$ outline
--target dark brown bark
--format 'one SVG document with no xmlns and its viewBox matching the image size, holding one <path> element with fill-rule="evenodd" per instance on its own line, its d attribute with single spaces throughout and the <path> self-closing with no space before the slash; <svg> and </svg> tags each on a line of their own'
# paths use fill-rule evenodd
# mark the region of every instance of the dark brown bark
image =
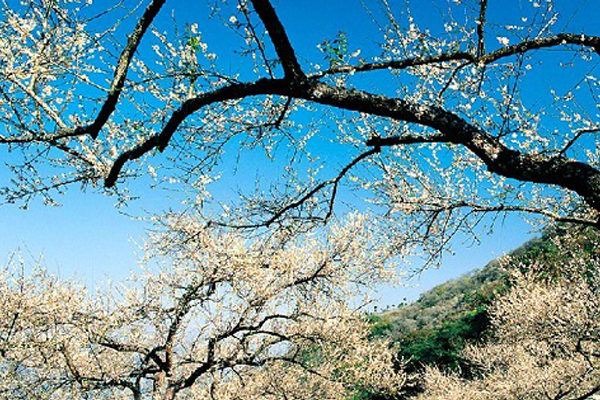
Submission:
<svg viewBox="0 0 600 400">
<path fill-rule="evenodd" d="M 490 171 L 514 179 L 529 182 L 552 184 L 575 191 L 593 208 L 600 211 L 600 171 L 586 164 L 559 156 L 551 156 L 525 153 L 510 149 L 494 137 L 452 113 L 438 107 L 418 104 L 399 99 L 385 97 L 361 91 L 336 87 L 321 83 L 306 83 L 299 87 L 291 84 L 285 80 L 261 80 L 255 83 L 232 85 L 187 101 L 174 114 L 161 133 L 148 140 L 141 145 L 121 155 L 115 162 L 105 183 L 107 187 L 113 186 L 124 163 L 140 157 L 152 149 L 157 147 L 160 151 L 164 150 L 174 132 L 185 118 L 201 108 L 216 102 L 263 94 L 272 94 L 305 99 L 317 103 L 418 124 L 436 129 L 440 134 L 429 138 L 401 137 L 373 138 L 367 142 L 367 146 L 386 146 L 428 142 L 445 142 L 463 145 L 480 158 L 487 166 Z"/>
<path fill-rule="evenodd" d="M 208 105 L 228 100 L 237 99 L 264 94 L 282 94 L 278 92 L 284 92 L 283 88 L 287 86 L 287 81 L 281 80 L 269 80 L 265 79 L 252 83 L 244 83 L 229 85 L 211 92 L 203 94 L 187 101 L 177 110 L 173 114 L 161 132 L 153 136 L 141 144 L 121 154 L 114 162 L 108 176 L 105 180 L 105 186 L 110 188 L 114 186 L 118 178 L 120 172 L 126 162 L 137 159 L 155 148 L 162 152 L 167 146 L 172 136 L 183 121 L 191 114 Z"/>
<path fill-rule="evenodd" d="M 174 113 L 161 132 L 117 158 L 105 182 L 107 187 L 113 187 L 126 161 L 137 159 L 156 147 L 162 152 L 180 124 L 190 115 L 200 109 L 217 102 L 259 95 L 280 95 L 289 98 L 301 98 L 315 103 L 421 125 L 435 129 L 438 133 L 426 136 L 410 135 L 402 137 L 373 138 L 366 142 L 367 146 L 388 146 L 430 142 L 445 142 L 464 146 L 481 159 L 491 172 L 521 181 L 555 185 L 577 192 L 592 208 L 600 211 L 600 171 L 590 165 L 564 157 L 562 153 L 557 155 L 530 154 L 509 148 L 491 134 L 453 113 L 436 106 L 416 103 L 398 98 L 392 98 L 357 90 L 334 86 L 319 82 L 319 78 L 333 74 L 375 70 L 384 68 L 401 69 L 422 65 L 458 61 L 486 65 L 511 56 L 538 49 L 566 45 L 576 45 L 590 47 L 600 55 L 600 37 L 563 33 L 549 37 L 532 39 L 485 54 L 482 49 L 476 54 L 461 52 L 364 65 L 339 67 L 307 78 L 302 71 L 285 31 L 272 6 L 268 0 L 252 0 L 252 4 L 267 30 L 282 64 L 285 75 L 283 79 L 262 79 L 252 83 L 233 84 L 188 100 Z M 482 13 L 486 2 L 482 1 Z"/>
</svg>

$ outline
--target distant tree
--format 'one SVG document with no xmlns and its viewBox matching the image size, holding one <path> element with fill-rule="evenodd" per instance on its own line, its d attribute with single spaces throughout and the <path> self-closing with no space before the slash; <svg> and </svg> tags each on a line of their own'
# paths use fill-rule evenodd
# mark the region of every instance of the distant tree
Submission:
<svg viewBox="0 0 600 400">
<path fill-rule="evenodd" d="M 463 354 L 480 371 L 475 379 L 466 379 L 431 367 L 425 375 L 426 392 L 418 399 L 535 399 L 548 398 L 560 400 L 585 399 L 600 392 L 600 262 L 596 251 L 590 252 L 586 246 L 593 242 L 598 249 L 598 238 L 582 240 L 582 236 L 566 235 L 557 246 L 566 260 L 548 273 L 548 266 L 533 263 L 514 272 L 512 290 L 498 300 L 491 311 L 493 339 L 484 344 L 473 344 L 467 347 Z"/>
<path fill-rule="evenodd" d="M 120 194 L 127 196 L 125 180 L 141 174 L 182 184 L 206 198 L 206 186 L 220 175 L 214 165 L 227 166 L 232 152 L 261 151 L 283 175 L 282 179 L 262 181 L 255 193 L 245 192 L 239 211 L 207 216 L 223 224 L 245 227 L 282 226 L 296 220 L 327 221 L 334 212 L 336 200 L 344 184 L 359 188 L 378 205 L 391 248 L 424 245 L 433 261 L 455 233 L 470 233 L 485 213 L 519 211 L 561 220 L 596 226 L 600 206 L 597 105 L 600 85 L 594 65 L 600 52 L 600 38 L 583 30 L 569 31 L 570 18 L 561 19 L 553 1 L 519 2 L 521 15 L 507 22 L 487 13 L 496 5 L 486 0 L 432 2 L 431 19 L 424 28 L 407 8 L 387 2 L 365 2 L 365 23 L 379 28 L 370 48 L 358 49 L 353 44 L 357 32 L 343 32 L 318 44 L 323 57 L 315 59 L 306 48 L 298 48 L 276 10 L 269 0 L 218 1 L 211 12 L 201 4 L 185 11 L 185 17 L 197 22 L 176 25 L 162 0 L 151 0 L 142 13 L 120 1 L 108 10 L 86 1 L 4 1 L 1 12 L 0 139 L 12 153 L 9 163 L 15 179 L 2 191 L 8 201 L 27 201 L 37 193 L 53 204 L 53 194 L 76 182 L 113 188 L 119 183 Z M 333 143 L 344 149 L 345 159 L 325 162 L 328 150 L 320 143 Z M 202 33 L 210 15 L 219 17 L 226 29 Z M 205 41 L 218 35 L 231 39 L 227 46 Z M 153 162 L 156 151 L 164 152 L 168 158 Z M 299 21 L 306 32 L 312 21 Z M 319 13 L 319 2 L 307 4 Z M 546 78 L 552 84 L 540 87 Z"/>
<path fill-rule="evenodd" d="M 3 271 L 0 283 L 0 397 L 8 399 L 175 399 L 347 399 L 359 388 L 392 396 L 402 390 L 407 375 L 395 371 L 395 350 L 384 340 L 368 338 L 369 326 L 364 313 L 348 305 L 366 287 L 381 281 L 388 273 L 383 269 L 384 256 L 373 251 L 366 260 L 364 220 L 358 218 L 330 232 L 324 240 L 314 237 L 281 235 L 266 241 L 248 241 L 237 235 L 202 229 L 193 221 L 177 218 L 167 221 L 169 228 L 153 237 L 152 248 L 164 265 L 157 270 L 109 292 L 91 295 L 77 285 L 63 282 L 37 269 L 30 274 L 17 273 L 14 265 Z"/>
</svg>

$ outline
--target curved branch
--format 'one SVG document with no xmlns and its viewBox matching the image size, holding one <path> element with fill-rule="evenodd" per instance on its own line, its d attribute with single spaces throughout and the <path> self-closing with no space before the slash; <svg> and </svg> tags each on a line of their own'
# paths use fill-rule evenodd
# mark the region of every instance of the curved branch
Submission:
<svg viewBox="0 0 600 400">
<path fill-rule="evenodd" d="M 594 36 L 588 36 L 581 34 L 561 33 L 550 37 L 527 40 L 517 44 L 505 47 L 489 53 L 479 59 L 480 63 L 489 64 L 503 58 L 518 54 L 525 53 L 532 50 L 554 47 L 568 44 L 589 47 L 593 48 L 596 53 L 600 56 L 600 37 Z"/>
<path fill-rule="evenodd" d="M 484 162 L 490 171 L 506 177 L 528 182 L 556 185 L 577 192 L 593 208 L 600 211 L 600 171 L 590 165 L 558 155 L 530 154 L 510 149 L 494 136 L 455 114 L 438 106 L 421 104 L 401 99 L 386 97 L 362 91 L 333 86 L 313 81 L 305 81 L 301 84 L 293 84 L 286 80 L 263 79 L 253 83 L 231 85 L 186 101 L 173 115 L 162 132 L 117 158 L 105 183 L 107 187 L 113 186 L 125 161 L 136 159 L 156 147 L 163 151 L 172 135 L 185 118 L 202 107 L 217 102 L 262 94 L 271 94 L 299 98 L 316 103 L 417 124 L 435 129 L 439 133 L 429 137 L 429 141 L 454 143 L 464 146 Z M 528 41 L 525 50 L 514 46 L 490 53 L 483 58 L 489 61 L 513 53 L 547 45 L 563 40 L 600 46 L 600 38 L 569 35 L 564 34 L 551 38 Z M 409 137 L 372 138 L 366 143 L 370 146 L 388 146 L 408 143 Z M 413 143 L 420 142 L 412 137 Z"/>
<path fill-rule="evenodd" d="M 301 206 L 316 194 L 327 187 L 331 185 L 333 186 L 332 192 L 328 202 L 328 211 L 325 217 L 314 218 L 322 221 L 326 221 L 331 217 L 340 181 L 353 167 L 363 160 L 371 156 L 380 152 L 380 146 L 362 153 L 355 158 L 340 171 L 336 177 L 320 183 L 313 188 L 300 198 L 290 203 L 273 213 L 272 217 L 265 221 L 253 224 L 239 225 L 229 225 L 217 222 L 216 224 L 222 226 L 226 226 L 245 229 L 264 227 L 269 227 L 289 211 L 297 208 Z"/>
<path fill-rule="evenodd" d="M 67 138 L 81 136 L 88 134 L 95 140 L 98 136 L 99 132 L 106 123 L 116 108 L 119 98 L 124 86 L 126 77 L 130 63 L 145 33 L 165 2 L 167 0 L 153 0 L 137 23 L 132 33 L 129 35 L 127 43 L 121 54 L 116 66 L 113 79 L 107 97 L 104 102 L 94 121 L 87 125 L 77 126 L 73 128 L 69 128 L 51 108 L 38 96 L 30 89 L 26 87 L 16 79 L 9 78 L 10 81 L 18 86 L 39 105 L 56 124 L 60 129 L 53 135 L 49 135 L 36 138 L 17 138 L 13 139 L 2 137 L 0 143 L 51 142 Z"/>
<path fill-rule="evenodd" d="M 552 156 L 541 154 L 530 154 L 510 149 L 490 134 L 453 113 L 437 106 L 418 104 L 400 99 L 389 98 L 360 91 L 340 88 L 322 84 L 315 84 L 306 99 L 344 109 L 357 111 L 430 127 L 439 132 L 435 141 L 452 143 L 465 146 L 485 163 L 490 171 L 506 177 L 526 182 L 553 184 L 574 191 L 584 198 L 587 203 L 600 212 L 600 171 L 590 165 L 561 156 Z M 374 146 L 404 144 L 402 137 L 390 137 L 380 141 L 376 138 L 369 140 L 368 144 Z"/>
<path fill-rule="evenodd" d="M 401 60 L 392 60 L 383 62 L 367 63 L 356 66 L 346 65 L 333 68 L 310 75 L 308 79 L 319 79 L 331 75 L 346 73 L 366 72 L 371 71 L 390 69 L 398 70 L 413 67 L 440 63 L 452 61 L 463 61 L 474 62 L 475 58 L 471 53 L 465 52 L 454 52 L 450 53 L 444 53 L 439 55 L 408 58 Z"/>
<path fill-rule="evenodd" d="M 483 65 L 491 64 L 501 59 L 518 54 L 522 54 L 530 51 L 545 48 L 549 48 L 568 44 L 585 46 L 593 48 L 596 53 L 600 56 L 600 37 L 594 36 L 588 36 L 569 33 L 563 33 L 545 38 L 539 38 L 528 40 L 509 46 L 504 47 L 486 54 L 479 54 L 475 55 L 469 52 L 464 52 L 460 51 L 430 56 L 421 56 L 408 58 L 400 60 L 392 60 L 383 62 L 369 63 L 354 66 L 350 65 L 341 66 L 313 74 L 308 77 L 311 79 L 319 79 L 331 75 L 346 73 L 366 72 L 377 70 L 391 69 L 398 70 L 425 65 L 441 63 L 452 61 L 466 61 L 467 64 L 476 63 Z"/>
<path fill-rule="evenodd" d="M 201 303 L 213 295 L 216 290 L 216 282 L 210 282 L 205 288 L 201 285 L 194 285 L 188 288 L 178 301 L 175 310 L 172 321 L 170 325 L 164 347 L 166 352 L 165 357 L 165 372 L 170 373 L 173 363 L 172 359 L 176 336 L 179 332 L 184 318 L 191 310 L 194 301 L 198 301 Z"/>
<path fill-rule="evenodd" d="M 250 96 L 265 94 L 279 94 L 285 92 L 286 81 L 278 80 L 263 79 L 252 83 L 242 83 L 232 84 L 188 100 L 177 110 L 173 114 L 161 132 L 151 137 L 137 146 L 121 154 L 115 161 L 105 181 L 105 186 L 109 188 L 114 186 L 118 178 L 120 172 L 126 162 L 137 159 L 155 148 L 162 152 L 167 146 L 173 134 L 183 121 L 191 114 L 208 105 L 229 100 L 240 99 Z"/>
<path fill-rule="evenodd" d="M 580 129 L 576 131 L 574 136 L 563 148 L 559 153 L 560 155 L 564 155 L 570 147 L 574 145 L 580 137 L 586 133 L 591 133 L 600 132 L 600 127 L 590 127 L 592 128 L 588 128 Z"/>
<path fill-rule="evenodd" d="M 560 223 L 567 223 L 588 226 L 598 226 L 598 221 L 594 219 L 590 219 L 573 215 L 564 216 L 549 210 L 527 206 L 498 204 L 492 205 L 480 204 L 461 200 L 456 202 L 445 204 L 433 202 L 419 203 L 421 205 L 426 206 L 427 211 L 438 213 L 463 208 L 469 208 L 475 213 L 500 212 L 517 212 L 543 216 Z M 411 204 L 411 201 L 404 201 L 403 204 Z"/>
</svg>

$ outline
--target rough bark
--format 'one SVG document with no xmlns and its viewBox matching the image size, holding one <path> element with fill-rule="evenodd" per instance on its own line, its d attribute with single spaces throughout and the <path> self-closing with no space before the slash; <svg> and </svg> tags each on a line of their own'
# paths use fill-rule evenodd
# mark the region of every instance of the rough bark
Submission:
<svg viewBox="0 0 600 400">
<path fill-rule="evenodd" d="M 430 136 L 374 137 L 367 141 L 366 146 L 390 146 L 429 142 L 446 142 L 464 146 L 482 160 L 490 171 L 503 176 L 527 182 L 556 185 L 576 192 L 593 208 L 600 211 L 600 171 L 590 165 L 558 155 L 532 154 L 509 148 L 492 134 L 448 110 L 432 105 L 416 103 L 399 98 L 392 98 L 357 90 L 321 83 L 319 79 L 329 75 L 353 72 L 364 72 L 386 68 L 401 69 L 422 65 L 437 64 L 452 61 L 485 65 L 516 55 L 543 48 L 570 45 L 590 47 L 600 55 L 600 37 L 563 33 L 551 36 L 532 39 L 488 53 L 480 45 L 478 53 L 459 52 L 356 66 L 342 66 L 307 77 L 302 70 L 285 30 L 269 0 L 252 0 L 254 8 L 266 28 L 281 62 L 284 72 L 283 79 L 262 79 L 254 82 L 229 85 L 186 101 L 172 116 L 162 131 L 138 146 L 121 154 L 114 163 L 105 183 L 106 187 L 114 186 L 125 163 L 138 158 L 155 148 L 163 151 L 181 123 L 189 116 L 202 108 L 218 102 L 260 95 L 276 95 L 307 100 L 315 103 L 416 124 L 434 129 L 439 133 Z M 484 15 L 486 2 L 482 1 L 482 11 Z"/>
</svg>

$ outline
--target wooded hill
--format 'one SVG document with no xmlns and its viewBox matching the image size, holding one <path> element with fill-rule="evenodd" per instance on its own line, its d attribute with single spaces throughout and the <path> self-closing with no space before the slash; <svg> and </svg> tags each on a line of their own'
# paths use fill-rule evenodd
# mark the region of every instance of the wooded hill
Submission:
<svg viewBox="0 0 600 400">
<path fill-rule="evenodd" d="M 417 301 L 372 316 L 373 324 L 373 337 L 390 337 L 398 345 L 400 357 L 408 361 L 407 368 L 409 372 L 421 372 L 428 366 L 435 366 L 443 370 L 456 372 L 467 378 L 473 375 L 473 367 L 468 360 L 463 358 L 461 352 L 467 343 L 481 342 L 490 334 L 488 309 L 499 295 L 506 292 L 511 287 L 511 279 L 505 267 L 519 265 L 522 269 L 535 260 L 543 262 L 549 266 L 549 274 L 553 267 L 564 255 L 559 252 L 554 240 L 568 231 L 560 227 L 545 232 L 538 238 L 529 241 L 509 254 L 507 258 L 494 260 L 482 268 L 459 278 L 441 284 L 422 294 Z M 581 241 L 586 241 L 590 233 L 585 229 L 577 234 Z M 418 382 L 407 395 L 418 393 L 422 388 Z"/>
</svg>

